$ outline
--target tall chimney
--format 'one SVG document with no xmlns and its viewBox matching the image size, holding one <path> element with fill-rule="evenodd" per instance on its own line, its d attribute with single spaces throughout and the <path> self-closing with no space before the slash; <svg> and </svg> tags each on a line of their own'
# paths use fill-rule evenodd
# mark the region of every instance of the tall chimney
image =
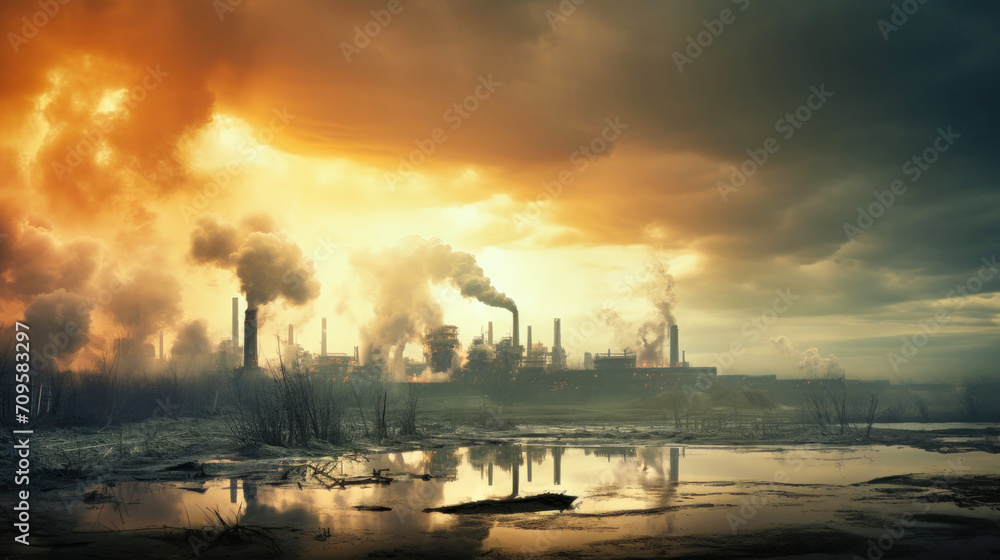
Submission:
<svg viewBox="0 0 1000 560">
<path fill-rule="evenodd" d="M 294 345 L 294 329 L 292 324 L 288 324 L 288 336 L 287 343 L 289 347 L 293 347 Z"/>
<path fill-rule="evenodd" d="M 561 344 L 561 319 L 557 318 L 554 321 L 554 329 L 553 350 L 552 365 L 557 369 L 561 369 L 563 366 L 563 354 Z"/>
<path fill-rule="evenodd" d="M 163 331 L 161 330 L 159 334 L 159 357 L 162 362 L 164 360 L 163 339 Z"/>
<path fill-rule="evenodd" d="M 529 360 L 532 356 L 532 329 L 531 325 L 527 325 L 527 348 L 526 355 Z"/>
<path fill-rule="evenodd" d="M 678 325 L 670 325 L 670 360 L 669 367 L 675 367 L 679 359 L 679 350 L 678 329 Z"/>
<path fill-rule="evenodd" d="M 232 348 L 234 357 L 238 353 L 239 345 L 239 322 L 238 318 L 239 300 L 238 296 L 232 299 Z"/>
<path fill-rule="evenodd" d="M 488 322 L 487 340 L 487 344 L 492 346 L 493 344 L 493 325 L 492 321 Z"/>
<path fill-rule="evenodd" d="M 257 344 L 257 309 L 253 308 L 249 308 L 245 311 L 244 332 L 244 369 L 255 369 L 258 367 Z"/>
<path fill-rule="evenodd" d="M 513 316 L 513 321 L 512 342 L 514 350 L 517 351 L 519 347 L 519 319 L 518 312 L 515 308 L 512 312 Z"/>
<path fill-rule="evenodd" d="M 682 350 L 681 352 L 682 352 L 681 362 L 686 365 L 686 351 Z"/>
<path fill-rule="evenodd" d="M 327 319 L 322 317 L 321 349 L 321 356 L 326 357 L 327 355 Z"/>
</svg>

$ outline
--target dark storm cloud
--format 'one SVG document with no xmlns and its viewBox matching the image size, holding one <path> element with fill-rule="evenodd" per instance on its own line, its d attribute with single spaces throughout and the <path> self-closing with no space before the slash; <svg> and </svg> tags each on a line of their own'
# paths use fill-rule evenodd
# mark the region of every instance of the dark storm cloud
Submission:
<svg viewBox="0 0 1000 560">
<path fill-rule="evenodd" d="M 288 65 L 274 71 L 289 78 L 261 85 L 278 97 L 297 97 L 302 116 L 293 127 L 310 145 L 371 150 L 376 144 L 391 163 L 442 122 L 442 111 L 471 91 L 478 75 L 490 73 L 505 85 L 463 124 L 460 141 L 445 142 L 432 157 L 440 162 L 462 161 L 493 167 L 517 179 L 504 187 L 514 197 L 532 198 L 539 192 L 539 169 L 567 167 L 567 157 L 598 132 L 603 118 L 619 116 L 630 125 L 625 140 L 639 158 L 665 153 L 687 153 L 721 165 L 728 177 L 728 163 L 739 164 L 771 137 L 781 146 L 748 182 L 724 202 L 716 190 L 719 176 L 689 177 L 682 182 L 655 169 L 614 168 L 617 186 L 577 184 L 563 194 L 554 210 L 554 219 L 579 231 L 571 243 L 642 243 L 649 223 L 668 224 L 677 233 L 662 243 L 679 249 L 695 245 L 719 266 L 746 258 L 759 262 L 778 256 L 807 264 L 831 258 L 849 242 L 843 224 L 857 221 L 857 209 L 876 202 L 871 191 L 888 189 L 893 180 L 903 179 L 909 188 L 847 252 L 863 263 L 946 275 L 962 269 L 997 245 L 989 159 L 996 149 L 997 112 L 991 110 L 999 48 L 992 28 L 1000 10 L 992 3 L 925 3 L 886 39 L 877 22 L 892 19 L 894 2 L 805 3 L 786 0 L 777 2 L 587 3 L 550 25 L 554 2 L 478 3 L 429 2 L 409 5 L 350 63 L 338 59 L 338 43 L 352 40 L 354 28 L 368 20 L 366 11 L 315 4 L 269 14 L 281 30 L 311 14 L 309 31 L 296 36 L 280 34 L 281 46 L 263 46 Z M 934 143 L 939 127 L 961 135 L 916 182 L 901 167 Z M 688 44 L 727 8 L 735 18 L 679 72 L 674 53 L 685 54 Z M 777 122 L 811 101 L 815 91 L 832 92 L 804 123 Z M 341 76 L 352 81 L 353 91 L 336 90 L 342 104 L 320 103 L 319 91 L 333 91 Z M 322 62 L 331 80 L 320 80 L 310 71 Z M 387 96 L 399 101 L 387 108 Z"/>
</svg>

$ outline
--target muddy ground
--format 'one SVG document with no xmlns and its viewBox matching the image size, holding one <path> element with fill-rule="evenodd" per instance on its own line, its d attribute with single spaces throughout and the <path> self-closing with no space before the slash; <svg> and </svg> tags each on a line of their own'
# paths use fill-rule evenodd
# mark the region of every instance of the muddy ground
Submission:
<svg viewBox="0 0 1000 560">
<path fill-rule="evenodd" d="M 784 410 L 763 417 L 752 412 L 698 423 L 668 413 L 627 407 L 497 407 L 475 399 L 428 399 L 421 406 L 418 437 L 392 437 L 377 443 L 357 437 L 338 446 L 316 441 L 309 448 L 242 447 L 232 438 L 223 417 L 177 418 L 101 429 L 40 427 L 32 437 L 32 546 L 11 545 L 7 536 L 0 552 L 11 557 L 133 558 L 137 555 L 158 558 L 376 557 L 381 558 L 524 558 L 690 557 L 709 558 L 759 557 L 872 558 L 997 557 L 1000 553 L 1000 476 L 977 476 L 942 489 L 925 473 L 912 473 L 850 485 L 789 485 L 769 488 L 773 507 L 801 508 L 807 502 L 817 520 L 794 526 L 779 525 L 738 527 L 736 532 L 665 531 L 640 537 L 621 530 L 634 520 L 661 519 L 666 515 L 681 525 L 686 516 L 708 509 L 723 517 L 739 507 L 740 496 L 756 493 L 752 483 L 733 483 L 715 498 L 704 497 L 712 488 L 702 483 L 683 484 L 672 490 L 676 503 L 664 508 L 627 509 L 594 515 L 570 511 L 559 514 L 469 515 L 443 529 L 430 528 L 405 535 L 342 528 L 327 535 L 322 527 L 278 526 L 263 527 L 218 525 L 208 534 L 200 522 L 141 530 L 80 530 L 62 502 L 67 492 L 76 493 L 85 507 L 98 507 L 106 497 L 90 488 L 142 481 L 161 482 L 180 490 L 196 487 L 200 480 L 242 478 L 282 487 L 318 484 L 301 466 L 314 460 L 411 450 L 487 446 L 509 443 L 575 446 L 661 446 L 680 445 L 755 446 L 909 446 L 948 456 L 973 451 L 996 454 L 1000 472 L 1000 429 L 909 431 L 874 429 L 866 438 L 863 427 L 849 427 L 844 433 L 801 424 L 797 410 Z M 951 503 L 949 510 L 917 508 L 907 520 L 905 537 L 895 538 L 892 527 L 902 503 Z M 496 546 L 487 535 L 509 529 L 530 530 L 531 540 L 516 546 Z M 6 492 L 2 507 L 9 528 L 13 496 Z M 686 504 L 684 493 L 697 493 L 699 499 Z M 573 536 L 586 534 L 586 543 Z"/>
</svg>

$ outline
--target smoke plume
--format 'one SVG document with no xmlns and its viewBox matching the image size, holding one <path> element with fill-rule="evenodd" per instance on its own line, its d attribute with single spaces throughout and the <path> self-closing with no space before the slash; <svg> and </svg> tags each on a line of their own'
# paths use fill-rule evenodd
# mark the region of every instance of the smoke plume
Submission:
<svg viewBox="0 0 1000 560">
<path fill-rule="evenodd" d="M 450 246 L 437 239 L 428 240 L 415 236 L 402 239 L 396 245 L 374 252 L 358 252 L 351 255 L 350 263 L 366 286 L 368 296 L 373 302 L 374 316 L 360 331 L 365 363 L 382 361 L 383 368 L 401 376 L 403 371 L 403 351 L 409 342 L 424 344 L 424 333 L 443 324 L 443 311 L 440 303 L 431 292 L 431 286 L 446 283 L 457 289 L 464 297 L 473 298 L 487 305 L 514 311 L 516 306 L 513 300 L 495 288 L 472 254 L 453 250 Z"/>
<path fill-rule="evenodd" d="M 660 366 L 664 364 L 664 344 L 668 337 L 668 328 L 676 323 L 674 309 L 678 301 L 675 291 L 675 281 L 673 275 L 669 274 L 666 262 L 660 258 L 654 256 L 642 271 L 636 291 L 643 293 L 653 309 L 651 316 L 639 321 L 626 321 L 614 310 L 604 309 L 598 314 L 615 333 L 614 340 L 617 347 L 637 353 L 637 363 L 641 365 Z"/>
<path fill-rule="evenodd" d="M 222 222 L 214 215 L 203 215 L 197 222 L 191 233 L 191 243 L 190 254 L 195 262 L 205 264 L 213 264 L 224 268 L 230 266 L 229 256 L 239 248 L 242 239 L 247 233 L 241 233 L 235 225 Z"/>
<path fill-rule="evenodd" d="M 171 325 L 180 312 L 179 297 L 182 287 L 161 259 L 138 264 L 129 254 L 109 253 L 101 241 L 87 237 L 77 237 L 69 241 L 62 240 L 55 233 L 26 216 L 15 217 L 8 209 L 0 214 L 0 303 L 9 311 L 29 310 L 41 324 L 59 323 L 63 319 L 41 317 L 43 310 L 62 313 L 66 306 L 73 307 L 71 315 L 79 316 L 73 322 L 87 325 L 64 349 L 54 342 L 52 347 L 59 350 L 57 360 L 60 366 L 67 367 L 85 346 L 94 334 L 94 341 L 103 339 L 96 333 L 90 333 L 91 317 L 96 325 L 109 326 L 104 317 L 123 331 L 114 336 L 127 336 L 131 341 L 121 348 L 136 350 L 157 330 Z M 62 341 L 66 332 L 65 327 L 57 325 L 51 333 Z M 125 276 L 131 279 L 124 283 L 119 272 L 127 258 L 129 263 Z"/>
<path fill-rule="evenodd" d="M 283 234 L 265 233 L 256 232 L 249 235 L 237 251 L 230 256 L 230 261 L 235 267 L 236 274 L 240 281 L 242 292 L 246 295 L 249 308 L 258 307 L 282 297 L 294 305 L 302 305 L 319 296 L 320 286 L 319 282 L 315 277 L 315 269 L 312 261 L 304 259 L 301 249 L 289 238 Z"/>
<path fill-rule="evenodd" d="M 784 335 L 779 335 L 779 336 L 771 338 L 770 341 L 778 352 L 782 355 L 790 355 L 794 353 L 796 349 L 794 344 Z"/>
<path fill-rule="evenodd" d="M 805 376 L 813 378 L 840 378 L 845 376 L 846 372 L 835 355 L 831 354 L 827 358 L 822 357 L 819 351 L 816 347 L 810 347 L 802 353 L 798 366 L 799 369 Z"/>
<path fill-rule="evenodd" d="M 90 309 L 84 297 L 61 288 L 53 292 L 36 297 L 25 311 L 25 322 L 31 329 L 33 342 L 39 345 L 36 356 L 44 365 L 49 365 L 53 359 L 63 365 L 71 362 L 76 353 L 90 341 L 89 330 L 91 321 Z M 36 367 L 42 364 L 34 363 Z"/>
<path fill-rule="evenodd" d="M 299 246 L 283 233 L 255 231 L 262 228 L 270 230 L 273 225 L 267 217 L 256 216 L 246 219 L 242 228 L 220 221 L 217 217 L 207 215 L 200 218 L 191 234 L 190 256 L 196 263 L 211 264 L 234 271 L 240 283 L 241 292 L 246 296 L 248 306 L 253 308 L 262 306 L 282 298 L 294 305 L 303 305 L 319 296 L 320 285 L 315 276 L 315 269 L 311 260 L 305 259 Z"/>
<path fill-rule="evenodd" d="M 72 292 L 81 293 L 86 290 L 99 268 L 102 255 L 101 243 L 86 237 L 79 237 L 67 242 L 60 241 L 47 229 L 8 217 L 0 217 L 0 284 L 4 298 L 11 297 L 26 301 L 37 295 L 52 292 L 59 288 Z"/>
<path fill-rule="evenodd" d="M 107 311 L 120 327 L 124 330 L 124 334 L 139 344 L 146 342 L 150 336 L 162 329 L 173 324 L 181 313 L 179 297 L 181 290 L 180 282 L 170 273 L 163 269 L 155 266 L 148 266 L 130 273 L 130 278 L 116 294 L 111 297 L 106 306 Z"/>
<path fill-rule="evenodd" d="M 197 372 L 210 366 L 212 357 L 212 345 L 209 338 L 207 325 L 206 321 L 199 319 L 184 324 L 171 348 L 171 360 L 177 364 L 182 371 L 188 371 Z"/>
</svg>

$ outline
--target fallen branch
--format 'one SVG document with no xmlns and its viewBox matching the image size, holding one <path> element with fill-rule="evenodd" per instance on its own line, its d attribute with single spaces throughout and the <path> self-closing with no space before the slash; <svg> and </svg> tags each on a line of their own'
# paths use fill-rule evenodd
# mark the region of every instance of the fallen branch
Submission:
<svg viewBox="0 0 1000 560">
<path fill-rule="evenodd" d="M 545 493 L 537 495 L 519 498 L 491 499 L 434 508 L 425 508 L 423 512 L 434 512 L 455 514 L 506 513 L 521 513 L 554 510 L 562 511 L 570 508 L 577 497 L 563 494 L 549 493 Z"/>
</svg>

